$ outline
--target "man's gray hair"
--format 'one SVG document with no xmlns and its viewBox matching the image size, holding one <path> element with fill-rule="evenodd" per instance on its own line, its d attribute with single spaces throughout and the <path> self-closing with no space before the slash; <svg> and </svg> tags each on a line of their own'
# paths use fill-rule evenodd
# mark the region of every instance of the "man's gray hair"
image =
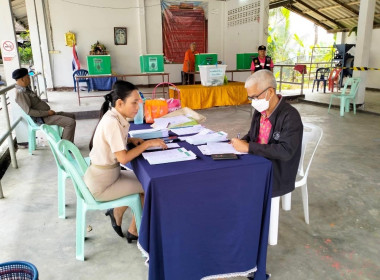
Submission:
<svg viewBox="0 0 380 280">
<path fill-rule="evenodd" d="M 266 69 L 264 69 L 253 73 L 252 75 L 248 77 L 245 83 L 245 88 L 248 88 L 257 85 L 258 91 L 263 90 L 269 87 L 273 87 L 276 91 L 276 86 L 277 86 L 275 78 L 272 72 Z"/>
</svg>

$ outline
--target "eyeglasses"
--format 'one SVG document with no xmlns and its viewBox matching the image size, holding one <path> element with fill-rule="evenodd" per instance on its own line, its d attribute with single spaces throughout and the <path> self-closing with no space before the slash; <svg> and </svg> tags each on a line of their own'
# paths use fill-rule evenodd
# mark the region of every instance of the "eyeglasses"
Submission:
<svg viewBox="0 0 380 280">
<path fill-rule="evenodd" d="M 261 93 L 257 95 L 252 97 L 250 96 L 248 96 L 248 100 L 252 101 L 253 100 L 258 100 L 258 97 L 268 90 L 269 88 L 273 88 L 271 87 L 267 87 L 266 89 L 261 92 Z"/>
</svg>

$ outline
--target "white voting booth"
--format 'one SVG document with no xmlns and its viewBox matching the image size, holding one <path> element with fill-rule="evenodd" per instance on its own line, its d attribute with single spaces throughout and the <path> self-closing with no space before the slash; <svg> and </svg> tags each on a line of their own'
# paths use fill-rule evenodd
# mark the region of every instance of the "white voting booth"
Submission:
<svg viewBox="0 0 380 280">
<path fill-rule="evenodd" d="M 227 67 L 227 65 L 220 65 L 216 64 L 218 65 L 199 65 L 200 74 L 201 80 L 201 84 L 204 86 L 216 86 L 223 85 L 224 81 L 225 72 Z"/>
</svg>

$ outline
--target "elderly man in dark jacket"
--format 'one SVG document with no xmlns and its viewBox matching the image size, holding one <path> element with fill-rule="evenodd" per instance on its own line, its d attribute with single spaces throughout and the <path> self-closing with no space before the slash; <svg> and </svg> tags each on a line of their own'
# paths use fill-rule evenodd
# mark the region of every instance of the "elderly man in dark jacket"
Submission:
<svg viewBox="0 0 380 280">
<path fill-rule="evenodd" d="M 288 193 L 294 190 L 296 177 L 301 154 L 303 131 L 303 125 L 298 111 L 284 100 L 281 96 L 276 94 L 276 81 L 271 71 L 267 70 L 262 70 L 256 72 L 248 78 L 245 84 L 249 98 L 252 102 L 252 106 L 255 110 L 249 132 L 242 139 L 234 138 L 230 140 L 236 150 L 262 156 L 272 161 L 273 167 L 273 180 L 272 197 L 278 197 Z M 272 203 L 271 209 L 278 208 L 280 198 L 276 198 Z M 278 224 L 274 222 L 273 227 L 277 228 Z M 277 243 L 277 236 L 274 242 Z M 247 278 L 254 279 L 252 276 Z M 272 226 L 272 220 L 270 226 Z"/>
<path fill-rule="evenodd" d="M 76 126 L 75 115 L 71 113 L 61 112 L 56 112 L 50 109 L 50 106 L 45 102 L 41 100 L 38 95 L 29 88 L 31 81 L 26 68 L 21 68 L 15 70 L 12 74 L 12 78 L 16 80 L 16 96 L 15 100 L 18 105 L 38 124 L 45 123 L 51 125 L 57 125 L 63 127 L 62 139 L 65 139 L 74 142 L 75 128 Z"/>
<path fill-rule="evenodd" d="M 281 196 L 294 190 L 295 186 L 295 181 L 301 153 L 303 130 L 303 125 L 298 111 L 292 106 L 284 101 L 281 96 L 276 94 L 276 82 L 272 73 L 268 70 L 257 71 L 247 79 L 245 86 L 248 93 L 248 98 L 252 100 L 252 105 L 255 109 L 250 130 L 242 139 L 233 138 L 231 141 L 235 149 L 241 152 L 247 152 L 265 157 L 271 160 L 273 164 L 273 172 L 274 182 L 273 186 L 272 197 Z"/>
</svg>

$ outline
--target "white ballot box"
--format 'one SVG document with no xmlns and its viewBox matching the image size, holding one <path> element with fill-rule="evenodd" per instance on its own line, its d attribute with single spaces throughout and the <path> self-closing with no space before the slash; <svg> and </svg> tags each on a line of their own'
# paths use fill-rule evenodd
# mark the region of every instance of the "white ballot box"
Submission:
<svg viewBox="0 0 380 280">
<path fill-rule="evenodd" d="M 220 65 L 216 64 L 218 65 L 199 65 L 200 74 L 201 78 L 201 84 L 204 86 L 214 86 L 223 85 L 224 81 L 225 72 L 227 67 L 227 65 Z"/>
</svg>

